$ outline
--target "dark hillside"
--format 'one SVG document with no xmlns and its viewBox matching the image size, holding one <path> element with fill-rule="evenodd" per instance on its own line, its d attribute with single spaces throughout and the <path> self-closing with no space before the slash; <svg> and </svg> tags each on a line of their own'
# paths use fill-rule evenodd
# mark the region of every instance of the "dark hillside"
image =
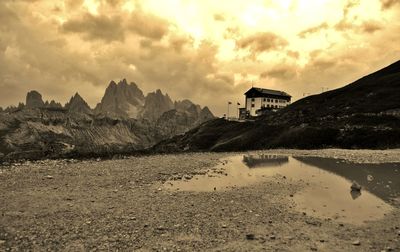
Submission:
<svg viewBox="0 0 400 252">
<path fill-rule="evenodd" d="M 377 113 L 386 112 L 392 110 L 400 110 L 400 60 L 387 67 L 374 73 L 364 77 L 344 87 L 317 95 L 309 96 L 294 103 L 290 106 L 280 111 L 273 117 L 274 121 L 296 122 L 297 119 L 305 122 L 312 122 L 315 118 L 332 117 L 338 117 L 348 115 L 366 113 Z M 266 120 L 271 120 L 271 117 L 267 117 Z"/>
</svg>

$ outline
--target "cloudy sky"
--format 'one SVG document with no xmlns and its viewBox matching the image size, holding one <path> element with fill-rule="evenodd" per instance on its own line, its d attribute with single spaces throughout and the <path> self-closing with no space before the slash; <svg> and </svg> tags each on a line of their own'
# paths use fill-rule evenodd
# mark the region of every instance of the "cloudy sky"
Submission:
<svg viewBox="0 0 400 252">
<path fill-rule="evenodd" d="M 400 0 L 203 0 L 0 0 L 0 107 L 24 101 L 27 91 L 34 89 L 42 93 L 44 99 L 53 99 L 65 103 L 77 90 L 93 108 L 100 100 L 110 80 L 126 79 L 135 82 L 146 93 L 159 88 L 175 99 L 188 98 L 203 105 L 207 105 L 218 115 L 224 114 L 227 100 L 242 102 L 244 93 L 251 85 L 287 91 L 296 100 L 307 94 L 315 94 L 327 89 L 334 89 L 381 68 L 400 59 Z"/>
</svg>

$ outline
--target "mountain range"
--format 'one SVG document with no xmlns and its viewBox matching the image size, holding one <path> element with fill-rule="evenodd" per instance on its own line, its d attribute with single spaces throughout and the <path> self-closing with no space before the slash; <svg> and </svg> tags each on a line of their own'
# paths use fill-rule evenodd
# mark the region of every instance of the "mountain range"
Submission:
<svg viewBox="0 0 400 252">
<path fill-rule="evenodd" d="M 117 83 L 113 81 L 110 82 L 100 103 L 92 110 L 88 104 L 77 92 L 64 106 L 54 100 L 44 102 L 41 94 L 37 91 L 31 91 L 27 93 L 25 104 L 21 103 L 16 107 L 9 107 L 4 110 L 0 109 L 0 160 L 28 158 L 29 159 L 50 157 L 51 158 L 99 155 L 111 155 L 121 153 L 129 153 L 147 148 L 162 140 L 187 131 L 215 117 L 207 107 L 202 107 L 188 100 L 172 101 L 168 94 L 163 94 L 160 89 L 145 95 L 134 82 L 129 83 L 124 79 Z"/>
<path fill-rule="evenodd" d="M 270 113 L 260 117 L 253 121 L 240 122 L 217 119 L 209 121 L 181 135 L 162 141 L 151 149 L 155 152 L 206 151 L 237 151 L 276 148 L 303 148 L 303 149 L 336 147 L 341 148 L 400 148 L 400 60 L 393 64 L 341 88 L 304 98 L 279 111 Z"/>
</svg>

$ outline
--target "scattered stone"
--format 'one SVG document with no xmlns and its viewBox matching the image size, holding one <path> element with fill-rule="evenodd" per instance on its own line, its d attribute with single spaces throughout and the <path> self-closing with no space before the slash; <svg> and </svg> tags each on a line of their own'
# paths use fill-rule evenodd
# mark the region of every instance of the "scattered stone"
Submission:
<svg viewBox="0 0 400 252">
<path fill-rule="evenodd" d="M 191 175 L 184 175 L 184 177 L 183 175 L 184 179 L 189 180 L 193 178 L 193 176 Z"/>
<path fill-rule="evenodd" d="M 224 224 L 223 223 L 222 228 L 226 228 L 228 227 Z"/>
<path fill-rule="evenodd" d="M 255 235 L 253 234 L 246 234 L 246 239 L 249 240 L 254 240 L 255 239 Z"/>
<path fill-rule="evenodd" d="M 358 240 L 356 240 L 352 242 L 352 245 L 357 246 L 361 245 L 361 242 Z"/>
<path fill-rule="evenodd" d="M 54 177 L 50 175 L 45 176 L 46 179 L 53 179 Z"/>
<path fill-rule="evenodd" d="M 361 191 L 361 187 L 362 189 L 361 185 L 360 185 L 355 181 L 354 180 L 351 186 L 351 190 L 354 191 Z"/>
<path fill-rule="evenodd" d="M 368 175 L 367 177 L 367 181 L 371 182 L 372 180 L 373 182 L 374 178 L 372 175 Z"/>
<path fill-rule="evenodd" d="M 322 223 L 318 221 L 308 220 L 306 220 L 305 223 L 310 225 L 317 226 L 321 226 Z"/>
<path fill-rule="evenodd" d="M 6 241 L 4 240 L 0 240 L 0 245 L 4 244 Z"/>
<path fill-rule="evenodd" d="M 276 236 L 275 235 L 271 235 L 268 237 L 272 240 L 275 240 L 276 238 Z"/>
</svg>

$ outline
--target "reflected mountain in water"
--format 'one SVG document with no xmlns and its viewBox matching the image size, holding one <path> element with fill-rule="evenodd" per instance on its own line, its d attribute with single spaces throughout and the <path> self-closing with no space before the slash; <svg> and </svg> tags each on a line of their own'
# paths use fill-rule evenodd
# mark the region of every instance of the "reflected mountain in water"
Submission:
<svg viewBox="0 0 400 252">
<path fill-rule="evenodd" d="M 263 167 L 273 167 L 280 166 L 284 164 L 289 162 L 289 160 L 288 156 L 272 155 L 268 154 L 262 154 L 260 155 L 244 155 L 243 158 L 243 162 L 246 166 L 250 168 Z"/>
</svg>

